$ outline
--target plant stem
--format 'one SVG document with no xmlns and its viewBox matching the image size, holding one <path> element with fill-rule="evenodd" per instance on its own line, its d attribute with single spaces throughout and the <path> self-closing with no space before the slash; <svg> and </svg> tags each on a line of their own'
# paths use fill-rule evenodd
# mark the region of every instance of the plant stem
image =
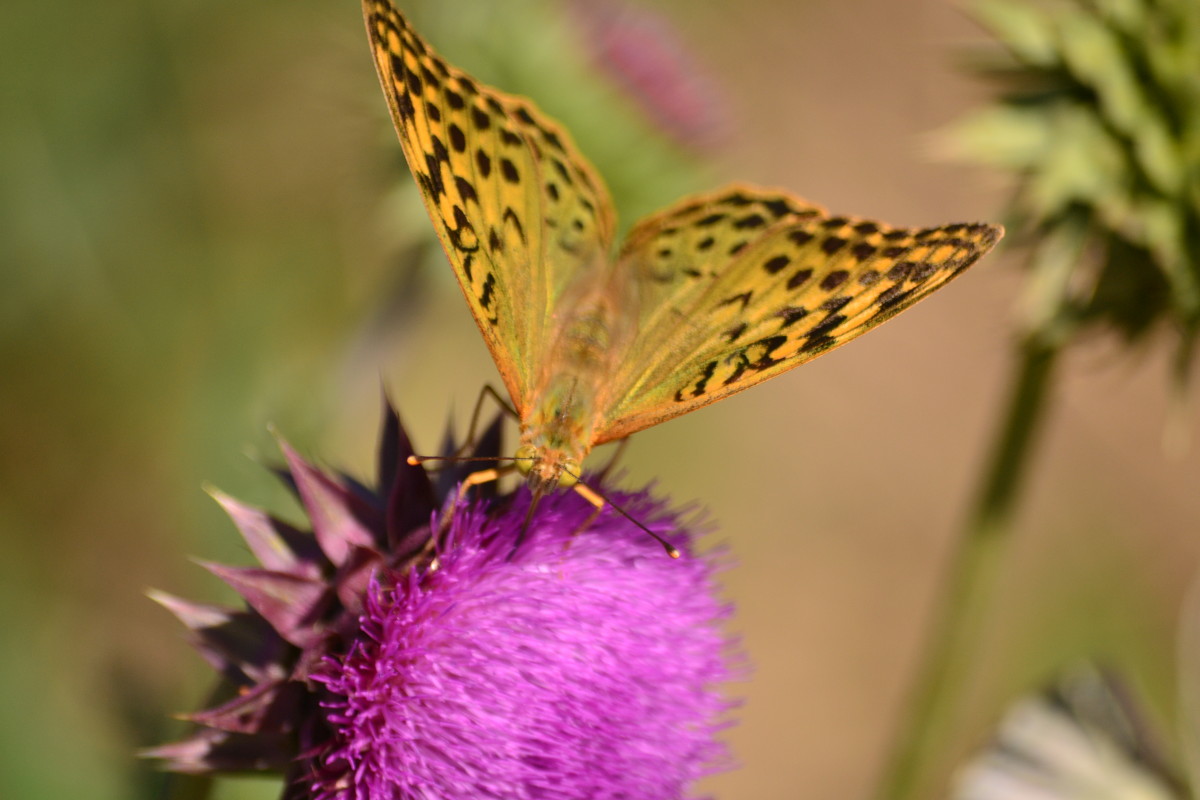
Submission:
<svg viewBox="0 0 1200 800">
<path fill-rule="evenodd" d="M 983 621 L 1001 560 L 1000 555 L 1013 519 L 1019 487 L 1045 407 L 1058 347 L 1035 333 L 1026 338 L 1019 351 L 1020 360 L 1002 426 L 998 432 L 978 496 L 969 515 L 949 572 L 949 585 L 918 676 L 910 706 L 881 786 L 880 800 L 908 800 L 919 796 L 921 770 L 943 740 L 954 710 L 968 683 L 970 661 L 977 652 Z"/>
</svg>

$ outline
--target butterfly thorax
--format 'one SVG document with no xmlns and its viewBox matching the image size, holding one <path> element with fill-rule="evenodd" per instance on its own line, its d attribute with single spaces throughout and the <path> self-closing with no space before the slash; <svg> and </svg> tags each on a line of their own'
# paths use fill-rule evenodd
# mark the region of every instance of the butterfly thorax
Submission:
<svg viewBox="0 0 1200 800">
<path fill-rule="evenodd" d="M 577 481 L 582 464 L 594 442 L 606 377 L 611 376 L 625 337 L 617 324 L 618 312 L 611 291 L 587 292 L 574 307 L 554 320 L 559 330 L 522 424 L 521 446 L 517 453 L 517 464 L 535 491 L 545 492 L 560 486 L 570 486 Z"/>
</svg>

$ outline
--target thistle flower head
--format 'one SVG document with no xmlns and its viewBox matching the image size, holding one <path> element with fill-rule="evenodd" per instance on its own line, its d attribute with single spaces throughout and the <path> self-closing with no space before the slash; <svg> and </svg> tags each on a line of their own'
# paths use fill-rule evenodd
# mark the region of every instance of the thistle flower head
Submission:
<svg viewBox="0 0 1200 800">
<path fill-rule="evenodd" d="M 237 612 L 158 595 L 191 629 L 201 651 L 237 692 L 233 698 L 190 716 L 200 727 L 189 739 L 149 751 L 175 770 L 193 772 L 273 770 L 287 775 L 286 798 L 684 797 L 696 778 L 728 764 L 728 754 L 715 737 L 730 706 L 718 686 L 732 675 L 729 640 L 720 628 L 730 609 L 715 596 L 713 558 L 698 556 L 678 516 L 642 492 L 612 498 L 685 553 L 678 562 L 620 516 L 604 512 L 588 524 L 594 509 L 581 498 L 565 491 L 541 500 L 518 547 L 530 503 L 527 490 L 488 502 L 447 505 L 448 525 L 434 547 L 429 523 L 450 485 L 434 486 L 421 468 L 407 465 L 408 441 L 389 408 L 380 460 L 380 492 L 317 470 L 284 444 L 289 476 L 313 526 L 308 533 L 219 495 L 262 566 L 252 569 L 207 565 L 246 598 L 248 609 Z"/>
<path fill-rule="evenodd" d="M 1009 210 L 1010 241 L 1026 241 L 1034 245 L 1031 326 L 1063 335 L 1088 324 L 1104 324 L 1133 340 L 1161 321 L 1171 322 L 1181 331 L 1186 355 L 1200 323 L 1200 5 L 1193 0 L 1063 0 L 1037 4 L 1016 0 L 975 0 L 970 7 L 1006 50 L 1004 59 L 985 68 L 1001 89 L 996 103 L 952 129 L 950 145 L 956 153 L 1014 173 L 1016 189 Z"/>
</svg>

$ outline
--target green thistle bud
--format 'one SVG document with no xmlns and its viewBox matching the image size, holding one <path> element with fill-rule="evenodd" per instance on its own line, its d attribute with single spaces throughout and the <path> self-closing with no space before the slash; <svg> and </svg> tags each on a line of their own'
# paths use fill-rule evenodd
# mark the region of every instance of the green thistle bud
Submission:
<svg viewBox="0 0 1200 800">
<path fill-rule="evenodd" d="M 1008 210 L 1010 241 L 1032 245 L 1032 281 L 1028 324 L 1030 332 L 1058 345 L 1083 327 L 1107 326 L 1133 342 L 1161 321 L 1173 324 L 1182 334 L 1181 366 L 1186 363 L 1200 320 L 1200 5 L 1193 0 L 1076 0 L 1037 4 L 1007 0 L 974 0 L 972 12 L 1008 51 L 1000 62 L 985 65 L 982 71 L 1002 88 L 995 104 L 954 126 L 948 140 L 952 153 L 1014 174 L 1016 187 Z"/>
</svg>

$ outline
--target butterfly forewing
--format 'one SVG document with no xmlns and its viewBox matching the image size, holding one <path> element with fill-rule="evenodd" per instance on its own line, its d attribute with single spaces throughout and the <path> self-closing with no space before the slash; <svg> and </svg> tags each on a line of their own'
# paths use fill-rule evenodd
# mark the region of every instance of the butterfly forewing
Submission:
<svg viewBox="0 0 1200 800">
<path fill-rule="evenodd" d="M 737 186 L 707 196 L 689 199 L 634 226 L 621 253 L 622 263 L 638 282 L 642 297 L 640 323 L 631 351 L 611 385 L 610 401 L 596 443 L 617 439 L 740 391 L 803 363 L 866 332 L 951 280 L 993 246 L 1003 232 L 997 225 L 963 224 L 921 229 L 898 229 L 870 220 L 836 216 L 780 191 Z"/>
<path fill-rule="evenodd" d="M 441 59 L 386 0 L 364 0 L 364 11 L 379 75 L 407 161 L 473 314 L 519 413 L 525 416 L 541 365 L 557 300 L 582 271 L 605 264 L 616 228 L 611 199 L 597 174 L 575 148 L 568 136 L 526 101 L 483 85 Z"/>
</svg>

